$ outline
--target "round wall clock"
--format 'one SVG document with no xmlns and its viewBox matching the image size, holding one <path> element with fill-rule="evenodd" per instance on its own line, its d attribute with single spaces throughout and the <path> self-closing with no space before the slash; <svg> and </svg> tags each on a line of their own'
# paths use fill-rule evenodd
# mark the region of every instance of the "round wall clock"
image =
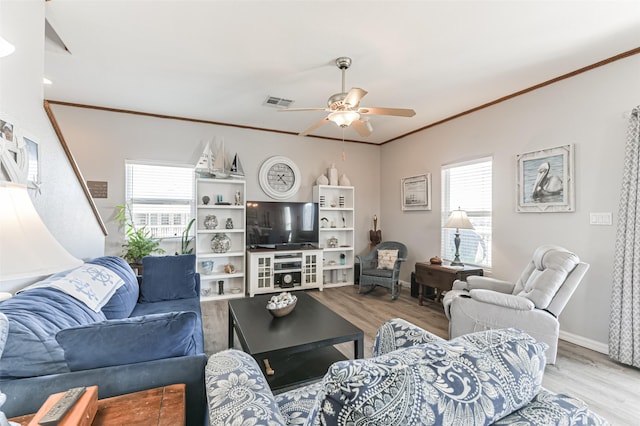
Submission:
<svg viewBox="0 0 640 426">
<path fill-rule="evenodd" d="M 286 199 L 291 197 L 299 190 L 301 182 L 300 179 L 300 171 L 294 162 L 288 158 L 283 156 L 273 156 L 264 161 L 260 168 L 259 175 L 259 182 L 264 192 L 270 197 L 276 199 Z"/>
</svg>

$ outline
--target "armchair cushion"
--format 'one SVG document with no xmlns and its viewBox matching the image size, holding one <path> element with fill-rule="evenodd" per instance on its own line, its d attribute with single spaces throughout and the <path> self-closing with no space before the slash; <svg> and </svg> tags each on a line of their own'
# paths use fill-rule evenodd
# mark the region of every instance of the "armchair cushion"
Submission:
<svg viewBox="0 0 640 426">
<path fill-rule="evenodd" d="M 199 296 L 196 290 L 195 265 L 195 255 L 191 254 L 186 255 L 168 256 L 147 256 L 143 258 L 143 273 L 142 284 L 140 290 L 140 302 L 144 303 L 149 302 L 157 302 L 166 300 L 185 299 Z"/>
<path fill-rule="evenodd" d="M 398 249 L 394 250 L 378 250 L 378 264 L 377 269 L 393 269 L 395 265 L 396 260 L 398 257 Z"/>
<path fill-rule="evenodd" d="M 398 318 L 387 320 L 379 329 L 375 338 L 372 354 L 373 357 L 384 354 L 389 353 L 401 348 L 410 347 L 423 343 L 436 342 L 444 341 L 442 338 L 405 320 Z"/>
<path fill-rule="evenodd" d="M 379 277 L 384 278 L 392 278 L 393 274 L 393 270 L 387 269 L 364 269 L 362 272 L 363 275 Z"/>
<path fill-rule="evenodd" d="M 196 345 L 194 336 L 197 317 L 195 312 L 173 312 L 158 314 L 107 321 L 76 327 L 63 329 L 57 333 L 56 339 L 64 350 L 66 361 L 71 371 L 75 371 L 156 360 L 166 358 L 196 354 Z M 157 336 L 163 336 L 160 340 Z"/>
<path fill-rule="evenodd" d="M 545 364 L 545 344 L 537 343 L 525 333 L 515 329 L 481 331 L 470 337 L 444 342 L 428 343 L 402 349 L 372 359 L 344 361 L 333 364 L 323 380 L 324 388 L 318 395 L 318 404 L 311 414 L 317 424 L 456 424 L 462 416 L 473 419 L 470 424 L 487 425 L 527 404 L 540 390 Z"/>
<path fill-rule="evenodd" d="M 524 297 L 501 293 L 489 290 L 479 289 L 469 291 L 471 298 L 481 302 L 518 310 L 533 310 L 535 307 L 534 303 L 530 300 Z"/>
<path fill-rule="evenodd" d="M 574 269 L 579 262 L 578 256 L 557 246 L 540 246 L 534 253 L 533 262 L 534 267 L 528 277 L 521 277 L 514 290 L 514 294 L 530 299 L 538 309 L 546 309 L 558 290 L 565 281 L 570 272 Z"/>
</svg>

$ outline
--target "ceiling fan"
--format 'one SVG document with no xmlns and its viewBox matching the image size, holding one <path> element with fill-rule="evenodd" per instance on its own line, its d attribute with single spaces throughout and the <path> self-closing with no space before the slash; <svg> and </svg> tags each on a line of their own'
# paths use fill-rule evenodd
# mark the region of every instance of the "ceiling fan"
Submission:
<svg viewBox="0 0 640 426">
<path fill-rule="evenodd" d="M 371 107 L 360 107 L 359 105 L 361 100 L 368 92 L 360 88 L 353 88 L 348 92 L 345 91 L 345 72 L 351 66 L 352 60 L 348 57 L 338 57 L 335 62 L 337 66 L 342 72 L 342 91 L 331 96 L 328 99 L 326 108 L 298 108 L 278 110 L 282 112 L 305 111 L 318 111 L 323 110 L 329 112 L 328 116 L 324 118 L 299 134 L 303 136 L 307 135 L 329 121 L 332 121 L 342 128 L 352 125 L 359 135 L 365 137 L 370 135 L 373 130 L 372 126 L 367 117 L 361 116 L 374 115 L 382 115 L 406 117 L 411 117 L 415 115 L 414 109 L 389 108 Z"/>
</svg>

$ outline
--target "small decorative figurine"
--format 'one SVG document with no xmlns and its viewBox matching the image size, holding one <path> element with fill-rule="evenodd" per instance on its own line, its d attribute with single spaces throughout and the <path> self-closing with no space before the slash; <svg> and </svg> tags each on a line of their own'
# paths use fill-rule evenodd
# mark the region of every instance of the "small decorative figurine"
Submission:
<svg viewBox="0 0 640 426">
<path fill-rule="evenodd" d="M 207 215 L 205 218 L 204 223 L 204 227 L 207 229 L 214 229 L 216 228 L 218 224 L 217 217 L 214 215 Z"/>
<path fill-rule="evenodd" d="M 377 215 L 373 215 L 373 224 L 374 229 L 369 231 L 369 237 L 372 245 L 376 245 L 380 243 L 382 239 L 381 236 L 381 230 L 377 229 L 377 224 L 378 220 Z"/>
<path fill-rule="evenodd" d="M 202 197 L 202 201 L 204 205 L 208 205 L 208 204 L 210 201 L 210 197 L 205 195 L 205 196 Z"/>
<path fill-rule="evenodd" d="M 242 204 L 242 199 L 240 191 L 236 191 L 235 196 L 235 205 L 239 206 L 240 205 Z"/>
<path fill-rule="evenodd" d="M 225 228 L 228 229 L 233 229 L 234 227 L 233 223 L 232 218 L 228 218 L 226 219 Z"/>
</svg>

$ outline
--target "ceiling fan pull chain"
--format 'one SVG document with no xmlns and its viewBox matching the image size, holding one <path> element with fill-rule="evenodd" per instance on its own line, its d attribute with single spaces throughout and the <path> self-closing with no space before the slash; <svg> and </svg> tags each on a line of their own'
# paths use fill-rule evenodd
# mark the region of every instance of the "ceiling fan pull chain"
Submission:
<svg viewBox="0 0 640 426">
<path fill-rule="evenodd" d="M 342 153 L 341 158 L 343 162 L 346 161 L 345 144 L 344 134 L 345 132 L 345 127 L 342 127 Z"/>
</svg>

